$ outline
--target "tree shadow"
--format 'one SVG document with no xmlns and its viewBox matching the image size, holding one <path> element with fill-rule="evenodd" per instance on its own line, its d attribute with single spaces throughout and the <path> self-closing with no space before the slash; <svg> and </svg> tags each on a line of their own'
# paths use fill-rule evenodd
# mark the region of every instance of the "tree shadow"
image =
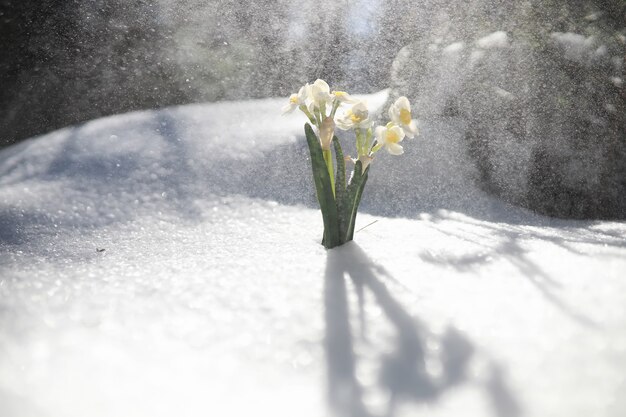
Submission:
<svg viewBox="0 0 626 417">
<path fill-rule="evenodd" d="M 454 387 L 469 384 L 478 386 L 488 398 L 492 406 L 493 415 L 497 417 L 521 417 L 522 410 L 507 384 L 501 367 L 483 354 L 460 332 L 450 325 L 441 336 L 430 330 L 427 325 L 409 314 L 378 276 L 384 276 L 386 280 L 394 280 L 383 268 L 373 263 L 359 246 L 351 242 L 328 252 L 324 290 L 326 331 L 324 344 L 327 363 L 327 394 L 329 405 L 335 415 L 343 417 L 393 417 L 398 407 L 407 403 L 428 404 L 437 402 Z M 390 350 L 374 354 L 378 372 L 377 380 L 368 386 L 356 377 L 360 359 L 355 345 L 367 344 L 367 320 L 364 313 L 366 292 L 370 294 L 390 324 L 394 334 Z M 353 284 L 358 301 L 360 337 L 354 337 L 350 321 L 349 292 L 347 286 L 347 278 Z M 489 371 L 481 377 L 470 376 L 468 368 L 473 358 L 481 354 L 487 362 Z M 382 404 L 371 405 L 367 398 L 373 389 L 384 393 L 385 399 Z M 428 367 L 429 363 L 436 363 L 439 371 L 434 371 Z M 434 344 L 438 347 L 434 350 L 427 347 Z"/>
<path fill-rule="evenodd" d="M 446 253 L 436 253 L 431 250 L 422 252 L 419 256 L 424 262 L 453 268 L 462 273 L 474 271 L 498 259 L 504 260 L 517 269 L 520 275 L 528 280 L 531 285 L 537 289 L 542 296 L 563 314 L 581 325 L 592 328 L 598 327 L 597 323 L 568 304 L 560 294 L 564 289 L 563 284 L 531 259 L 529 252 L 524 246 L 525 242 L 538 240 L 546 242 L 579 256 L 589 256 L 575 247 L 580 244 L 621 248 L 626 247 L 626 242 L 610 233 L 605 233 L 601 231 L 582 233 L 570 224 L 566 228 L 562 223 L 557 234 L 549 227 L 542 228 L 513 225 L 506 223 L 490 223 L 466 217 L 457 216 L 453 218 L 439 213 L 438 215 L 430 216 L 425 224 L 434 229 L 454 239 L 463 241 L 476 248 L 475 252 L 458 255 Z M 443 226 L 444 221 L 449 224 Z"/>
</svg>

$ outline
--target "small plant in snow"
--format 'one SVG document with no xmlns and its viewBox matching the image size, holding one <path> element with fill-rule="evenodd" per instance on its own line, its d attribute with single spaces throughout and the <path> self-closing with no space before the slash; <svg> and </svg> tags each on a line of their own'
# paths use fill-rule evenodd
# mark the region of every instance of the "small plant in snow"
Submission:
<svg viewBox="0 0 626 417">
<path fill-rule="evenodd" d="M 319 204 L 323 215 L 324 229 L 322 244 L 329 249 L 343 244 L 353 239 L 356 215 L 374 155 L 384 147 L 391 155 L 401 155 L 404 151 L 400 144 L 405 137 L 414 138 L 418 133 L 417 126 L 411 115 L 410 103 L 406 97 L 400 97 L 389 109 L 388 113 L 391 120 L 386 126 L 378 126 L 374 128 L 365 102 L 354 98 L 344 91 L 330 91 L 328 84 L 319 78 L 312 84 L 307 84 L 289 98 L 289 103 L 283 109 L 285 114 L 299 109 L 307 116 L 310 122 L 305 124 L 305 133 L 310 153 L 314 180 Z M 355 131 L 356 158 L 345 157 L 338 138 L 334 134 L 336 128 Z M 354 168 L 349 180 L 346 179 L 346 162 L 354 163 Z M 335 152 L 336 168 L 332 157 L 331 144 Z M 351 106 L 346 108 L 337 116 L 337 111 L 342 106 Z"/>
</svg>

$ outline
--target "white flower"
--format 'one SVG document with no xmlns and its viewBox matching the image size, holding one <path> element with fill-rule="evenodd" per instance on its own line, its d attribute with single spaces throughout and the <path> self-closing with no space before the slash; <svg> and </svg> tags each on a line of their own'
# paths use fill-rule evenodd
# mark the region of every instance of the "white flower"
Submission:
<svg viewBox="0 0 626 417">
<path fill-rule="evenodd" d="M 293 112 L 297 108 L 301 106 L 306 104 L 309 94 L 310 85 L 308 83 L 301 87 L 297 94 L 291 94 L 289 98 L 289 104 L 288 104 L 282 108 L 283 114 L 287 114 Z"/>
<path fill-rule="evenodd" d="M 345 113 L 342 118 L 337 120 L 337 127 L 343 130 L 348 130 L 354 128 L 363 128 L 367 129 L 372 125 L 372 121 L 369 118 L 369 113 L 365 101 L 359 101 L 349 109 Z"/>
<path fill-rule="evenodd" d="M 398 144 L 404 139 L 405 135 L 403 129 L 393 123 L 389 123 L 386 127 L 380 126 L 376 127 L 375 132 L 375 136 L 379 146 L 384 146 L 390 154 L 395 155 L 400 155 L 404 153 L 402 146 Z"/>
<path fill-rule="evenodd" d="M 356 99 L 346 92 L 342 91 L 332 91 L 332 96 L 340 102 L 342 103 L 353 104 L 357 103 L 359 100 Z"/>
<path fill-rule="evenodd" d="M 407 137 L 414 138 L 419 132 L 415 120 L 412 119 L 410 103 L 406 97 L 403 96 L 398 98 L 395 102 L 389 109 L 389 116 L 393 123 L 402 128 Z"/>
<path fill-rule="evenodd" d="M 322 108 L 332 104 L 333 97 L 331 96 L 330 89 L 327 83 L 324 80 L 318 79 L 310 86 L 309 95 L 310 104 L 309 102 L 309 110 L 312 111 L 316 108 L 321 110 Z"/>
</svg>

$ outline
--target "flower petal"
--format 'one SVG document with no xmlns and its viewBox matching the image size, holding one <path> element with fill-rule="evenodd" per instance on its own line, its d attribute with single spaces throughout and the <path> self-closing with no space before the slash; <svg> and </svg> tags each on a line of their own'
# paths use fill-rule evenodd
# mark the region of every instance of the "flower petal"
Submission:
<svg viewBox="0 0 626 417">
<path fill-rule="evenodd" d="M 342 91 L 333 91 L 332 94 L 334 98 L 335 98 L 342 103 L 351 104 L 358 103 L 356 102 L 360 101 L 352 97 L 349 93 Z"/>
<path fill-rule="evenodd" d="M 406 109 L 410 112 L 410 103 L 407 97 L 403 96 L 401 96 L 395 101 L 394 105 L 398 110 L 402 109 Z"/>
<path fill-rule="evenodd" d="M 405 137 L 405 133 L 403 129 L 401 127 L 397 126 L 394 126 L 389 129 L 391 131 L 399 137 L 398 141 L 396 142 L 401 142 L 404 138 Z"/>
<path fill-rule="evenodd" d="M 383 137 L 386 130 L 386 128 L 382 126 L 377 126 L 375 129 L 375 136 L 378 142 L 380 143 L 384 143 L 384 141 Z"/>
<path fill-rule="evenodd" d="M 298 106 L 291 103 L 282 107 L 282 114 L 285 115 L 293 112 L 297 107 Z"/>
<path fill-rule="evenodd" d="M 342 130 L 349 130 L 354 126 L 350 123 L 346 123 L 345 119 L 337 119 L 336 122 L 336 127 Z"/>
<path fill-rule="evenodd" d="M 406 136 L 412 139 L 413 138 L 417 135 L 419 135 L 419 131 L 416 124 L 415 119 L 414 121 L 413 119 L 409 125 L 403 125 L 402 127 L 404 131 L 406 134 Z"/>
<path fill-rule="evenodd" d="M 328 85 L 325 81 L 321 79 L 317 79 L 313 84 L 314 87 L 318 89 L 322 92 L 326 93 L 330 93 L 330 89 Z"/>
<path fill-rule="evenodd" d="M 297 95 L 299 101 L 299 105 L 306 104 L 306 100 L 309 99 L 310 95 L 310 86 L 308 83 L 303 86 L 300 89 Z"/>
<path fill-rule="evenodd" d="M 388 152 L 389 153 L 393 155 L 400 155 L 404 153 L 403 148 L 402 146 L 396 143 L 390 143 L 385 146 Z"/>
</svg>

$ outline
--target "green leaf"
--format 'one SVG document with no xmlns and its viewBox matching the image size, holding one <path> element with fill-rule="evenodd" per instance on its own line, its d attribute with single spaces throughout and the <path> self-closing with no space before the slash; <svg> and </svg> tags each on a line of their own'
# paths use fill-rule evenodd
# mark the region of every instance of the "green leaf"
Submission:
<svg viewBox="0 0 626 417">
<path fill-rule="evenodd" d="M 337 165 L 335 189 L 335 194 L 338 216 L 339 237 L 342 244 L 345 243 L 345 238 L 347 230 L 348 218 L 344 215 L 346 202 L 345 198 L 346 194 L 346 175 L 344 155 L 338 138 L 334 135 L 333 140 Z"/>
<path fill-rule="evenodd" d="M 337 208 L 334 197 L 330 177 L 320 144 L 319 140 L 308 122 L 305 126 L 305 133 L 310 153 L 313 176 L 318 200 L 322 213 L 324 225 L 324 235 L 322 243 L 327 249 L 340 245 L 342 243 L 339 236 L 339 226 Z"/>
<path fill-rule="evenodd" d="M 355 165 L 353 176 L 348 186 L 343 207 L 343 211 L 340 216 L 342 216 L 346 219 L 348 219 L 345 234 L 340 237 L 344 243 L 353 239 L 356 218 L 364 187 L 367 180 L 369 167 L 363 175 L 362 170 L 362 165 L 361 161 L 357 161 Z"/>
<path fill-rule="evenodd" d="M 358 188 L 353 204 L 353 209 L 351 218 L 349 223 L 350 225 L 349 229 L 348 229 L 346 241 L 353 240 L 354 231 L 356 222 L 356 217 L 361 200 L 365 185 L 367 181 L 368 177 L 368 171 L 370 167 L 366 168 L 366 172 L 362 175 L 360 185 Z"/>
</svg>

